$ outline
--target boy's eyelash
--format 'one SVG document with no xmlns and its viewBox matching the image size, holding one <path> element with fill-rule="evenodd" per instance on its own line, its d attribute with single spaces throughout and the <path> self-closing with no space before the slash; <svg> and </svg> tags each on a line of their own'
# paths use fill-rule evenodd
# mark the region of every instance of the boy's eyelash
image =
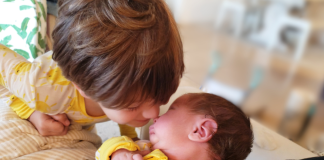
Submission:
<svg viewBox="0 0 324 160">
<path fill-rule="evenodd" d="M 136 111 L 139 107 L 135 107 L 131 108 L 128 108 L 128 110 L 132 111 Z"/>
</svg>

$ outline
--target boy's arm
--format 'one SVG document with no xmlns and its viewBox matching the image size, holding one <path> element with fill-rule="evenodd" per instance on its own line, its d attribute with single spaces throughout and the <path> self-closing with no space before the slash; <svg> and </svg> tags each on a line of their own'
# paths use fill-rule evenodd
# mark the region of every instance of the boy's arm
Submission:
<svg viewBox="0 0 324 160">
<path fill-rule="evenodd" d="M 28 119 L 32 114 L 35 110 L 30 108 L 30 107 L 17 97 L 14 95 L 10 96 L 10 98 L 11 104 L 9 105 L 12 109 L 20 118 L 24 119 Z"/>
<path fill-rule="evenodd" d="M 34 102 L 36 97 L 33 96 L 35 92 L 33 85 L 37 78 L 36 77 L 38 68 L 36 63 L 32 63 L 26 60 L 25 58 L 6 47 L 0 44 L 0 88 L 2 92 L 5 89 L 9 92 L 24 100 L 24 102 Z M 29 106 L 32 108 L 35 106 Z"/>
<path fill-rule="evenodd" d="M 0 98 L 2 93 L 1 91 L 5 89 L 19 98 L 31 108 L 42 112 L 47 114 L 54 115 L 65 112 L 69 106 L 73 97 L 72 95 L 75 95 L 75 89 L 71 83 L 71 82 L 64 78 L 60 69 L 57 65 L 52 59 L 52 52 L 46 53 L 36 58 L 32 63 L 26 60 L 25 58 L 6 47 L 0 44 Z"/>
<path fill-rule="evenodd" d="M 137 141 L 135 140 L 139 140 L 136 132 L 134 127 L 131 127 L 127 125 L 118 124 L 120 129 L 120 132 L 121 136 L 125 136 L 129 137 L 134 140 Z"/>
<path fill-rule="evenodd" d="M 67 117 L 66 114 L 60 114 L 52 116 L 51 115 L 47 115 L 39 111 L 32 109 L 20 99 L 13 95 L 10 98 L 11 104 L 9 105 L 16 113 L 20 118 L 29 120 L 34 126 L 42 136 L 55 136 L 64 135 L 67 133 L 70 122 Z"/>
<path fill-rule="evenodd" d="M 48 115 L 36 110 L 32 114 L 28 119 L 35 127 L 42 136 L 59 136 L 64 135 L 67 133 L 70 122 L 67 117 L 66 114 L 50 115 Z"/>
</svg>

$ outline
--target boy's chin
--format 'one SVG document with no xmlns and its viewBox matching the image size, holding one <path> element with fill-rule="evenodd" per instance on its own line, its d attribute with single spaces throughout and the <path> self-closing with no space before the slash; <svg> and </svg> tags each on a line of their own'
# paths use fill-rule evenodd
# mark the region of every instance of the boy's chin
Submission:
<svg viewBox="0 0 324 160">
<path fill-rule="evenodd" d="M 127 124 L 128 125 L 132 127 L 142 127 L 148 123 L 149 121 L 145 122 L 135 122 Z"/>
</svg>

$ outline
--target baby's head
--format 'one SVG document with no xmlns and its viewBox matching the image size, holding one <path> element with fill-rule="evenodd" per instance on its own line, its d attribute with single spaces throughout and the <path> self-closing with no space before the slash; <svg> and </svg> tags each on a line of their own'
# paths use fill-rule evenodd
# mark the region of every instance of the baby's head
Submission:
<svg viewBox="0 0 324 160">
<path fill-rule="evenodd" d="M 56 27 L 53 32 L 54 45 L 53 50 L 53 58 L 61 69 L 64 76 L 75 84 L 82 95 L 85 95 L 100 104 L 101 108 L 105 108 L 119 110 L 137 107 L 129 107 L 135 103 L 140 104 L 145 103 L 156 106 L 167 103 L 171 95 L 175 92 L 177 88 L 184 69 L 182 44 L 176 24 L 167 6 L 163 0 L 58 0 L 59 12 Z M 136 119 L 146 121 L 149 117 L 140 117 Z M 141 126 L 146 123 L 142 123 L 134 126 Z M 128 122 L 120 120 L 121 123 Z M 117 122 L 118 119 L 111 119 Z"/>
<path fill-rule="evenodd" d="M 189 93 L 180 97 L 173 103 L 165 114 L 154 120 L 154 124 L 150 128 L 150 140 L 153 145 L 153 149 L 160 149 L 171 159 L 179 159 L 194 160 L 198 159 L 205 160 L 242 160 L 246 158 L 251 151 L 253 138 L 250 121 L 241 110 L 230 102 L 216 95 L 205 93 Z"/>
</svg>

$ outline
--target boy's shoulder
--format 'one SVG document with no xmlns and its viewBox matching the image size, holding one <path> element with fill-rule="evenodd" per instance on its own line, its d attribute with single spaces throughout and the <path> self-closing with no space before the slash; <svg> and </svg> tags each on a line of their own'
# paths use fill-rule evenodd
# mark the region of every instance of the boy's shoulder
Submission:
<svg viewBox="0 0 324 160">
<path fill-rule="evenodd" d="M 69 80 L 64 77 L 61 69 L 57 64 L 52 58 L 53 51 L 50 51 L 46 53 L 41 55 L 35 59 L 33 63 L 36 65 L 37 73 L 36 78 L 42 86 L 42 84 L 58 85 L 65 86 L 73 86 Z"/>
<path fill-rule="evenodd" d="M 38 56 L 35 60 L 36 62 L 39 61 L 49 61 L 47 62 L 52 61 L 54 64 L 55 62 L 52 58 L 53 51 L 49 51 L 45 53 Z"/>
</svg>

